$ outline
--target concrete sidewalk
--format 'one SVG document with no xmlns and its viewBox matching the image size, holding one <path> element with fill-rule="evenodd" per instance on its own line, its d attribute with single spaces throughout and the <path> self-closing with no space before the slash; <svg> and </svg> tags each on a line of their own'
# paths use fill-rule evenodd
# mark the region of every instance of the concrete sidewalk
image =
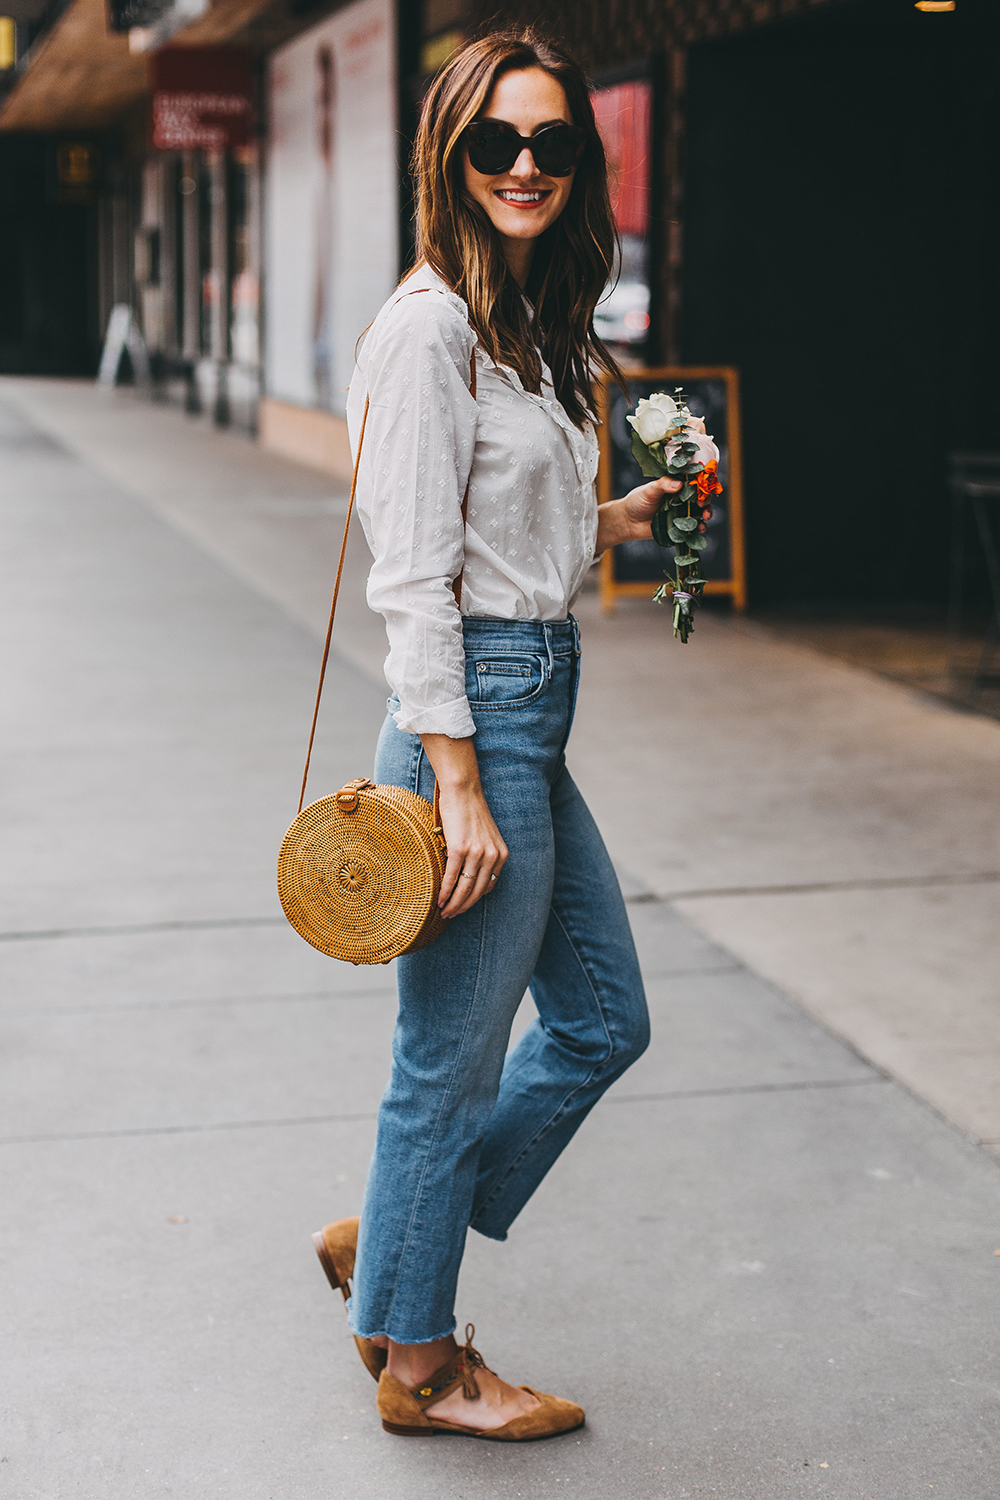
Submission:
<svg viewBox="0 0 1000 1500">
<path fill-rule="evenodd" d="M 599 1107 L 502 1247 L 472 1236 L 459 1307 L 495 1368 L 585 1402 L 583 1433 L 549 1445 L 409 1444 L 378 1429 L 369 1382 L 312 1255 L 308 1231 L 359 1204 L 392 1022 L 392 971 L 348 970 L 311 951 L 282 922 L 272 884 L 276 846 L 293 809 L 329 576 L 329 540 L 343 502 L 316 477 L 162 411 L 68 384 L 2 381 L 4 723 L 2 1017 L 10 1075 L 1 1094 L 7 1370 L 0 1473 L 16 1500 L 202 1494 L 224 1500 L 352 1495 L 459 1500 L 463 1496 L 796 1497 L 824 1491 L 840 1500 L 991 1500 L 995 1492 L 1000 1179 L 990 1157 L 732 955 L 762 941 L 765 973 L 783 963 L 807 1004 L 826 972 L 809 936 L 885 927 L 877 903 L 926 890 L 969 898 L 946 916 L 947 944 L 923 937 L 949 983 L 948 942 L 969 965 L 964 909 L 993 887 L 997 743 L 976 720 L 937 711 L 864 675 L 708 619 L 685 653 L 663 638 L 663 618 L 641 611 L 585 622 L 587 673 L 572 758 L 629 881 L 655 1025 L 655 1046 Z M 356 551 L 341 655 L 334 661 L 314 787 L 329 787 L 367 768 L 386 690 L 372 679 L 381 645 L 357 605 L 364 560 Z M 947 1053 L 925 1092 L 940 1106 L 958 1065 Z M 649 794 L 690 764 L 701 788 Z M 741 902 L 763 911 L 740 937 Z M 873 989 L 899 982 L 891 955 Z M 716 947 L 682 913 L 725 938 Z M 861 916 L 836 906 L 863 896 Z"/>
<path fill-rule="evenodd" d="M 703 616 L 689 650 L 679 647 L 665 630 L 663 613 L 643 601 L 627 602 L 612 619 L 601 617 L 591 594 L 576 609 L 584 627 L 587 661 L 572 749 L 574 769 L 633 892 L 675 902 L 685 915 L 986 1147 L 1000 1155 L 1000 723 L 951 710 L 934 699 L 775 636 L 751 623 Z M 173 409 L 139 404 L 127 392 L 110 399 L 85 382 L 7 380 L 0 387 L 31 420 L 101 473 L 147 504 L 313 632 L 323 633 L 328 615 L 332 557 L 343 523 L 347 497 L 321 476 L 275 460 L 241 437 L 191 423 Z M 337 628 L 337 650 L 384 693 L 382 623 L 363 603 L 368 557 L 360 527 L 354 529 Z"/>
</svg>

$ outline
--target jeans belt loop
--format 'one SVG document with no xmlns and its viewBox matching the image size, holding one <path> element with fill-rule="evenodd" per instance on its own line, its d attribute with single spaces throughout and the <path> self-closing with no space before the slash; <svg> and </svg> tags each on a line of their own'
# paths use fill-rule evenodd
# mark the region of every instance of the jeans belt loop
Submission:
<svg viewBox="0 0 1000 1500">
<path fill-rule="evenodd" d="M 554 662 L 551 639 L 551 625 L 547 622 L 542 622 L 547 655 L 546 680 L 551 682 L 554 669 Z"/>
<path fill-rule="evenodd" d="M 581 649 L 580 632 L 578 622 L 571 614 L 569 617 L 573 630 L 573 635 L 574 653 L 578 658 L 581 654 Z"/>
</svg>

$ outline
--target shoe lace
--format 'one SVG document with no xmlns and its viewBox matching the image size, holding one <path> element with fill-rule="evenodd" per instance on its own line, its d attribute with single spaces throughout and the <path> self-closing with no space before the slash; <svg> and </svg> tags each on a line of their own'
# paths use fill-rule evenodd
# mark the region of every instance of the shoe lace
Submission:
<svg viewBox="0 0 1000 1500">
<path fill-rule="evenodd" d="M 475 1325 L 468 1323 L 465 1332 L 465 1343 L 461 1351 L 462 1358 L 456 1370 L 461 1376 L 465 1400 L 480 1400 L 480 1393 L 473 1374 L 475 1369 L 480 1368 L 489 1371 L 482 1357 L 472 1344 L 475 1333 Z"/>
</svg>

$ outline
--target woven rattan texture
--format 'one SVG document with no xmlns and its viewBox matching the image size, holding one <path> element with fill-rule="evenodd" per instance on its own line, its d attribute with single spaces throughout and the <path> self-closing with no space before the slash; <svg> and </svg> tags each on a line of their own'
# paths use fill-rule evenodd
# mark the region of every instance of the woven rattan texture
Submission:
<svg viewBox="0 0 1000 1500">
<path fill-rule="evenodd" d="M 278 891 L 289 923 L 314 947 L 333 957 L 357 964 L 385 963 L 402 953 L 426 946 L 445 929 L 437 904 L 445 863 L 443 840 L 435 830 L 432 804 L 404 788 L 377 784 L 358 792 L 356 810 L 347 812 L 332 794 L 307 805 L 288 829 L 278 857 Z"/>
</svg>

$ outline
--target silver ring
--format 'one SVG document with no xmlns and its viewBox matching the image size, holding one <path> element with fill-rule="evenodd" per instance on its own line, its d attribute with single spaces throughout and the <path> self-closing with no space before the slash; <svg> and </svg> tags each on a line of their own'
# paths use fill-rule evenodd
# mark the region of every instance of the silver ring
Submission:
<svg viewBox="0 0 1000 1500">
<path fill-rule="evenodd" d="M 497 877 L 496 874 L 491 874 L 490 879 L 492 881 L 496 881 Z"/>
</svg>

